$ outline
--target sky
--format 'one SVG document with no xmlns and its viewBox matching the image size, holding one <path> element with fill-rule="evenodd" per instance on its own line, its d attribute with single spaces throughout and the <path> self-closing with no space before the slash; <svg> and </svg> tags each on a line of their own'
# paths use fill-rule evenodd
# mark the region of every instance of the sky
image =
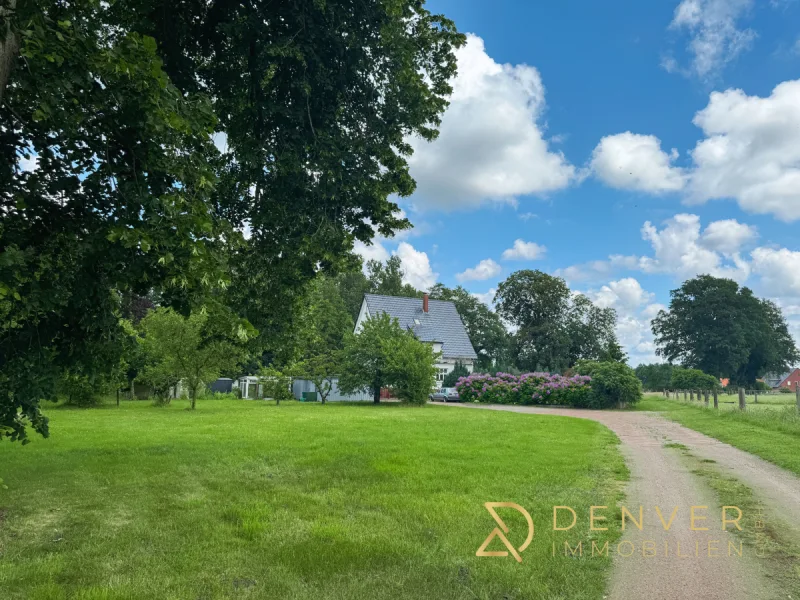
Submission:
<svg viewBox="0 0 800 600">
<path fill-rule="evenodd" d="M 649 323 L 683 280 L 704 273 L 731 278 L 780 304 L 796 338 L 800 341 L 800 164 L 800 0 L 691 0 L 531 2 L 527 0 L 428 0 L 429 10 L 447 15 L 469 39 L 458 53 L 459 75 L 436 142 L 415 141 L 410 170 L 418 185 L 415 195 L 398 201 L 415 229 L 356 250 L 366 258 L 402 257 L 407 282 L 423 290 L 438 281 L 450 286 L 461 285 L 490 305 L 498 283 L 518 269 L 539 269 L 565 278 L 571 288 L 618 312 L 618 334 L 632 365 L 657 361 Z"/>
</svg>

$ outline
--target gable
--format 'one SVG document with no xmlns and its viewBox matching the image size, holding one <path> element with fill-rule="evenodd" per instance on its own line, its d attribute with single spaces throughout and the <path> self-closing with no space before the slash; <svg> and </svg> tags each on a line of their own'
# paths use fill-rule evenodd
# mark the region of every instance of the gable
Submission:
<svg viewBox="0 0 800 600">
<path fill-rule="evenodd" d="M 370 316 L 385 313 L 398 320 L 402 328 L 412 331 L 419 341 L 442 344 L 442 356 L 448 358 L 478 359 L 460 316 L 453 302 L 429 299 L 429 312 L 423 312 L 423 300 L 419 298 L 409 298 L 366 294 L 363 301 Z"/>
</svg>

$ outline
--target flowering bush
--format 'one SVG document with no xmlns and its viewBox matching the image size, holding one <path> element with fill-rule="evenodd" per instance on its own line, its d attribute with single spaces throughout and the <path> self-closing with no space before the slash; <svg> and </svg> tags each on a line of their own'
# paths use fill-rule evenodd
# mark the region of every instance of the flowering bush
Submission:
<svg viewBox="0 0 800 600">
<path fill-rule="evenodd" d="M 459 379 L 456 388 L 462 401 L 498 404 L 553 405 L 586 406 L 590 390 L 591 377 L 578 375 L 571 377 L 546 373 L 528 373 L 517 376 L 507 373 L 497 373 L 496 375 L 474 374 Z"/>
</svg>

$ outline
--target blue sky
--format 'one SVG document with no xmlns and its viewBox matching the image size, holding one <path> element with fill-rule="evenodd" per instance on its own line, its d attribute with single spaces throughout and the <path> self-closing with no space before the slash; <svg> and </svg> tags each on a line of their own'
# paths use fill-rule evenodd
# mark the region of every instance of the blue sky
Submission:
<svg viewBox="0 0 800 600">
<path fill-rule="evenodd" d="M 619 312 L 619 333 L 633 364 L 654 359 L 649 321 L 681 281 L 702 272 L 728 276 L 781 303 L 795 333 L 800 334 L 800 160 L 800 0 L 693 0 L 532 2 L 520 0 L 429 0 L 429 9 L 446 14 L 470 40 L 459 53 L 459 71 L 452 103 L 444 117 L 440 139 L 431 144 L 417 142 L 411 170 L 419 185 L 415 195 L 400 204 L 415 226 L 414 232 L 358 250 L 368 257 L 402 256 L 409 282 L 423 288 L 437 280 L 449 285 L 461 284 L 486 300 L 499 282 L 516 269 L 536 268 L 565 277 L 572 288 Z"/>
</svg>

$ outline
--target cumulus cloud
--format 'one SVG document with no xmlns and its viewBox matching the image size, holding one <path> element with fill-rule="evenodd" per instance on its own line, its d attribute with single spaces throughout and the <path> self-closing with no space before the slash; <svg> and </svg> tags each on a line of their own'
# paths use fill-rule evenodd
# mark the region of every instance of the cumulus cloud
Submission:
<svg viewBox="0 0 800 600">
<path fill-rule="evenodd" d="M 474 268 L 468 268 L 463 272 L 456 275 L 456 279 L 460 282 L 473 281 L 483 281 L 499 275 L 502 269 L 500 265 L 491 259 L 484 259 L 477 264 Z"/>
<path fill-rule="evenodd" d="M 414 155 L 410 159 L 411 172 L 418 184 L 414 205 L 421 210 L 429 207 L 449 210 L 475 207 L 487 201 L 515 202 L 516 197 L 528 194 L 540 194 L 564 188 L 575 178 L 575 169 L 562 154 L 551 150 L 540 123 L 545 109 L 545 90 L 538 69 L 524 64 L 514 65 L 496 63 L 486 52 L 483 40 L 475 35 L 468 35 L 467 44 L 457 51 L 458 75 L 454 82 L 450 105 L 443 116 L 439 137 L 431 143 L 413 138 Z"/>
<path fill-rule="evenodd" d="M 436 283 L 439 274 L 434 272 L 430 264 L 428 255 L 424 252 L 416 250 L 412 245 L 406 242 L 401 242 L 398 247 L 393 253 L 401 258 L 404 275 L 403 282 L 411 285 L 419 290 L 428 290 Z"/>
<path fill-rule="evenodd" d="M 729 264 L 725 264 L 723 258 L 719 253 L 704 246 L 701 242 L 701 226 L 699 216 L 691 214 L 679 214 L 664 222 L 664 227 L 660 230 L 649 221 L 645 223 L 642 229 L 642 237 L 651 243 L 655 256 L 640 257 L 639 268 L 646 273 L 667 272 L 686 279 L 703 273 L 743 281 L 749 276 L 750 270 L 749 264 L 741 258 L 737 247 L 732 247 Z M 718 228 L 713 228 L 711 235 L 711 239 Z"/>
<path fill-rule="evenodd" d="M 758 237 L 757 229 L 753 226 L 740 223 L 734 219 L 716 221 L 710 223 L 701 236 L 701 244 L 705 247 L 713 251 L 720 252 L 726 255 L 731 255 L 737 252 L 746 244 L 752 241 Z"/>
<path fill-rule="evenodd" d="M 676 8 L 670 29 L 689 32 L 690 40 L 687 48 L 692 57 L 691 65 L 688 72 L 703 78 L 708 78 L 749 48 L 757 34 L 751 29 L 741 29 L 737 23 L 753 7 L 753 0 L 683 0 Z M 675 59 L 669 58 L 662 63 L 668 71 L 680 70 Z"/>
<path fill-rule="evenodd" d="M 635 190 L 656 193 L 682 190 L 687 179 L 682 169 L 672 165 L 678 157 L 678 151 L 674 149 L 668 154 L 661 149 L 661 142 L 656 136 L 625 132 L 618 134 L 604 137 L 593 151 L 591 166 L 593 173 L 606 184 L 614 188 Z"/>
<path fill-rule="evenodd" d="M 518 238 L 514 243 L 513 247 L 505 250 L 502 255 L 502 258 L 506 260 L 535 260 L 543 257 L 546 252 L 546 247 L 532 242 L 526 242 Z"/>
<path fill-rule="evenodd" d="M 357 254 L 362 257 L 365 267 L 368 260 L 377 260 L 384 263 L 389 257 L 390 255 L 388 251 L 380 241 L 374 240 L 372 244 L 368 245 L 358 240 L 356 240 L 353 251 Z"/>
<path fill-rule="evenodd" d="M 765 292 L 774 296 L 796 298 L 800 297 L 800 252 L 790 250 L 785 248 L 777 249 L 762 247 L 754 250 L 751 255 L 753 271 L 761 276 L 761 284 Z"/>
<path fill-rule="evenodd" d="M 721 198 L 735 198 L 744 211 L 762 214 L 772 214 L 786 222 L 800 219 L 800 79 L 779 84 L 768 97 L 748 96 L 741 90 L 730 90 L 712 93 L 708 106 L 695 116 L 694 123 L 703 130 L 706 138 L 698 143 L 691 153 L 694 165 L 689 187 L 689 201 L 699 202 Z"/>
<path fill-rule="evenodd" d="M 592 299 L 594 303 L 603 308 L 614 308 L 620 314 L 630 314 L 652 299 L 653 295 L 643 289 L 639 281 L 632 277 L 628 277 L 617 281 L 612 281 L 595 291 L 589 292 L 588 296 Z"/>
</svg>

